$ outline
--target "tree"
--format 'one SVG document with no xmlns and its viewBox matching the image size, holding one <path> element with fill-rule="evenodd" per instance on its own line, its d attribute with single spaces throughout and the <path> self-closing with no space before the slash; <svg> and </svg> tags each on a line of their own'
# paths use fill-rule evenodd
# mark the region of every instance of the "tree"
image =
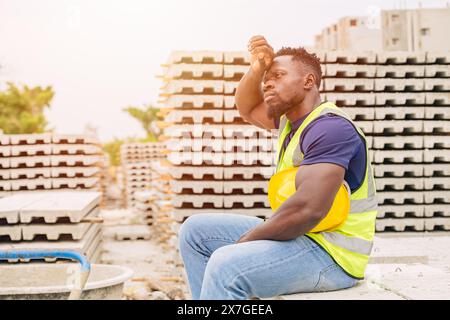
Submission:
<svg viewBox="0 0 450 320">
<path fill-rule="evenodd" d="M 124 140 L 114 138 L 114 140 L 103 144 L 103 148 L 106 153 L 108 153 L 111 165 L 112 166 L 119 166 L 121 163 L 120 154 L 120 150 L 121 146 L 124 142 Z"/>
<path fill-rule="evenodd" d="M 134 118 L 139 121 L 142 127 L 145 131 L 147 135 L 147 141 L 156 142 L 159 134 L 159 132 L 154 124 L 161 118 L 157 115 L 160 110 L 154 107 L 150 104 L 144 106 L 142 109 L 137 107 L 130 106 L 122 109 Z"/>
<path fill-rule="evenodd" d="M 0 128 L 5 134 L 36 133 L 41 133 L 45 131 L 48 123 L 44 115 L 44 108 L 49 107 L 54 96 L 54 92 L 51 86 L 44 88 L 39 86 L 32 88 L 25 86 L 21 89 L 12 83 L 8 82 L 6 91 L 0 93 Z"/>
</svg>

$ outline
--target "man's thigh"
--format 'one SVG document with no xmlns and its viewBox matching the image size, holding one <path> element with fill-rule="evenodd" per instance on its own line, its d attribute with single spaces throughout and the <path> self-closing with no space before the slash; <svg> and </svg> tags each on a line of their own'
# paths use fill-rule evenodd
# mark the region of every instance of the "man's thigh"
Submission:
<svg viewBox="0 0 450 320">
<path fill-rule="evenodd" d="M 323 249 L 305 235 L 289 241 L 279 241 L 261 240 L 225 246 L 215 251 L 208 262 L 206 273 L 210 280 L 219 277 L 222 282 L 230 286 L 236 286 L 248 293 L 252 297 L 266 298 L 286 294 L 300 292 L 311 292 L 315 291 L 320 279 L 322 271 L 332 268 L 335 263 Z M 205 278 L 203 284 L 205 291 L 209 290 L 205 282 L 209 280 Z M 211 286 L 211 291 L 218 289 Z M 208 296 L 208 291 L 203 293 Z"/>
</svg>

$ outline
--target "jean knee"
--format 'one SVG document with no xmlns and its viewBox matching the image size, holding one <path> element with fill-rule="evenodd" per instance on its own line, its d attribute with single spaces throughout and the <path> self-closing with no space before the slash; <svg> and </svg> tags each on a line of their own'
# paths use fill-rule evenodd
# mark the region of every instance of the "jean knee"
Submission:
<svg viewBox="0 0 450 320">
<path fill-rule="evenodd" d="M 182 224 L 178 232 L 178 237 L 180 249 L 181 249 L 183 245 L 193 242 L 196 234 L 202 234 L 202 229 L 205 224 L 204 222 L 205 218 L 205 214 L 199 214 L 197 215 L 193 215 L 187 218 Z"/>
</svg>

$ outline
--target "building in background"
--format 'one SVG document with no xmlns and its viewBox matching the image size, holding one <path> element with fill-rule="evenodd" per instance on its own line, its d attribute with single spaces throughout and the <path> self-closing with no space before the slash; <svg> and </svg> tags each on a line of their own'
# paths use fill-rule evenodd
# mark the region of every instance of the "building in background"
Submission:
<svg viewBox="0 0 450 320">
<path fill-rule="evenodd" d="M 370 18 L 364 16 L 340 18 L 338 22 L 322 30 L 321 34 L 317 35 L 315 39 L 315 46 L 317 49 L 328 50 L 359 51 L 377 51 L 381 50 L 381 31 L 379 28 L 375 28 L 370 22 Z"/>
<path fill-rule="evenodd" d="M 447 37 L 445 34 L 450 28 L 450 7 L 445 8 L 426 8 L 406 10 L 390 10 L 381 12 L 382 40 L 384 50 L 389 51 L 450 51 L 450 41 L 446 41 Z"/>
<path fill-rule="evenodd" d="M 450 29 L 450 7 L 444 8 L 427 8 L 392 10 L 382 10 L 380 14 L 380 24 L 373 24 L 373 17 L 366 16 L 354 17 L 346 17 L 342 18 L 336 23 L 323 29 L 321 33 L 315 37 L 315 48 L 321 50 L 366 51 L 450 51 L 450 42 L 446 40 L 445 32 Z"/>
</svg>

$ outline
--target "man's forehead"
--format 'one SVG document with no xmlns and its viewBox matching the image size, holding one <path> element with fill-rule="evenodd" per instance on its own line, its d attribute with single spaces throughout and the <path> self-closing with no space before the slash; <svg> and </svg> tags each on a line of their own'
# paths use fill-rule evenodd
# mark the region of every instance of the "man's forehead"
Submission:
<svg viewBox="0 0 450 320">
<path fill-rule="evenodd" d="M 273 72 L 277 69 L 286 70 L 288 70 L 297 62 L 293 60 L 291 55 L 286 55 L 284 56 L 279 56 L 274 58 L 271 65 L 270 70 L 269 68 L 268 72 Z"/>
</svg>

